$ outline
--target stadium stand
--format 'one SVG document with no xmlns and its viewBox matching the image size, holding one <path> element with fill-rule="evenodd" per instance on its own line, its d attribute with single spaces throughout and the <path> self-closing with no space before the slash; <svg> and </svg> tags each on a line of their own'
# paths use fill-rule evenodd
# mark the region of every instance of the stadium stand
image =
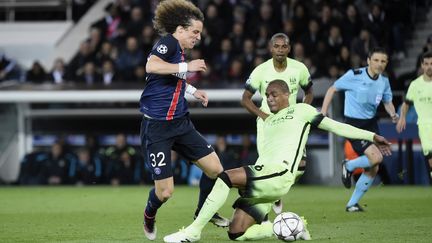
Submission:
<svg viewBox="0 0 432 243">
<path fill-rule="evenodd" d="M 189 81 L 201 89 L 241 89 L 251 69 L 268 58 L 267 41 L 274 33 L 282 31 L 288 34 L 291 40 L 291 57 L 303 61 L 311 73 L 318 91 L 322 93 L 313 104 L 318 105 L 328 85 L 349 68 L 363 66 L 369 49 L 378 45 L 386 46 L 391 55 L 391 62 L 387 71 L 397 98 L 396 105 L 400 103 L 403 92 L 416 73 L 418 66 L 417 56 L 425 49 L 432 49 L 432 39 L 430 29 L 432 18 L 430 8 L 431 1 L 400 1 L 394 0 L 368 1 L 281 1 L 232 1 L 196 0 L 196 4 L 203 10 L 206 18 L 201 42 L 198 47 L 188 53 L 189 57 L 205 59 L 210 71 L 204 74 L 190 74 Z M 7 60 L 16 60 L 21 74 L 4 80 L 21 80 L 28 89 L 44 89 L 96 89 L 115 90 L 122 86 L 137 90 L 142 89 L 144 82 L 146 56 L 158 38 L 152 27 L 152 13 L 157 1 L 115 0 L 111 1 L 71 1 L 39 1 L 59 3 L 63 12 L 59 15 L 57 9 L 40 8 L 52 12 L 50 20 L 74 20 L 68 26 L 51 28 L 63 31 L 48 39 L 50 46 L 55 46 L 50 62 L 41 62 L 39 58 L 25 60 L 23 56 L 8 57 L 11 49 L 3 47 L 5 63 L 0 66 L 3 70 L 7 65 Z M 56 109 L 61 108 L 101 108 L 133 109 L 136 105 L 130 102 L 56 104 L 35 104 L 32 108 Z M 3 5 L 7 1 L 0 1 L 1 18 L 8 21 L 28 20 L 32 15 L 25 11 L 12 17 L 12 11 L 23 9 L 18 4 L 37 4 L 37 1 L 16 1 L 14 7 Z M 134 180 L 126 183 L 146 183 L 145 165 L 139 157 L 132 164 L 138 172 L 125 170 L 127 162 L 123 162 L 124 173 L 132 173 Z M 52 128 L 52 130 L 39 129 L 59 137 L 59 131 L 70 124 L 66 120 L 61 128 L 41 118 L 33 128 Z M 127 127 L 129 122 L 115 121 L 117 128 L 112 126 L 98 131 L 98 142 L 105 142 L 105 136 L 120 132 L 118 126 Z M 79 168 L 96 167 L 99 159 L 103 171 L 107 161 L 104 151 L 97 155 L 91 154 L 90 162 L 82 162 Z M 85 184 L 90 177 L 99 183 L 113 183 L 101 174 L 88 174 L 77 180 Z M 23 164 L 41 157 L 38 151 L 25 156 Z M 215 107 L 238 107 L 237 102 L 216 102 Z M 85 149 L 74 146 L 75 158 L 86 157 Z M 89 121 L 89 130 L 64 130 L 73 134 L 80 133 L 86 135 L 94 128 Z M 234 133 L 253 132 L 253 130 L 232 129 Z M 212 134 L 221 133 L 217 130 L 203 129 Z M 134 140 L 133 130 L 128 130 L 130 139 Z M 0 41 L 12 41 L 8 38 L 0 38 Z M 34 47 L 32 53 L 43 50 Z M 42 36 L 46 35 L 39 30 L 35 30 Z M 45 151 L 49 146 L 38 147 Z M 103 149 L 114 144 L 104 144 Z M 118 175 L 116 183 L 122 183 Z M 242 154 L 234 149 L 239 158 Z M 133 145 L 139 151 L 138 144 Z M 249 116 L 246 121 L 253 120 Z M 244 118 L 240 123 L 246 123 Z M 22 181 L 35 181 L 31 179 Z"/>
</svg>

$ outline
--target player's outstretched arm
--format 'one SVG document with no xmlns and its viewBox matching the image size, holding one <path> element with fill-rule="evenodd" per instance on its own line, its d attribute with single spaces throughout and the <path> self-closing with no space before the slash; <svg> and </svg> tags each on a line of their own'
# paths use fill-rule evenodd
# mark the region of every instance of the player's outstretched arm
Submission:
<svg viewBox="0 0 432 243">
<path fill-rule="evenodd" d="M 333 98 L 335 92 L 337 91 L 335 87 L 333 86 L 331 86 L 327 91 L 325 97 L 323 101 L 321 112 L 323 115 L 327 116 L 329 106 Z"/>
<path fill-rule="evenodd" d="M 370 141 L 375 143 L 381 151 L 385 156 L 391 155 L 390 144 L 385 138 L 376 134 L 372 132 L 355 127 L 344 123 L 338 122 L 334 120 L 327 117 L 324 117 L 318 126 L 318 128 L 331 132 L 343 137 L 354 139 L 365 140 Z"/>
</svg>

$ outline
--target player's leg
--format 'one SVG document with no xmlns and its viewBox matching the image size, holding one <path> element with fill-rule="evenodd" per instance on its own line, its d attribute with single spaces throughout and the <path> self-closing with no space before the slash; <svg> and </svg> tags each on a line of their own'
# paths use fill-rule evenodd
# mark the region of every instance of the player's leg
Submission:
<svg viewBox="0 0 432 243">
<path fill-rule="evenodd" d="M 196 241 L 200 239 L 201 232 L 205 225 L 224 203 L 228 196 L 230 188 L 234 187 L 242 189 L 242 196 L 247 198 L 260 199 L 260 202 L 269 204 L 269 210 L 273 202 L 288 192 L 295 179 L 284 163 L 277 163 L 267 165 L 257 164 L 234 169 L 226 171 L 220 174 L 211 192 L 208 196 L 198 216 L 193 223 L 181 231 L 164 237 L 165 242 L 169 242 Z M 252 183 L 247 184 L 248 181 Z"/>
<path fill-rule="evenodd" d="M 426 158 L 428 162 L 429 168 L 429 177 L 431 184 L 432 182 L 432 138 L 431 140 L 432 134 L 432 124 L 420 124 L 422 125 L 418 125 L 419 135 L 423 152 L 423 153 Z"/>
<path fill-rule="evenodd" d="M 144 219 L 143 228 L 145 236 L 150 240 L 155 240 L 157 233 L 157 228 L 155 224 L 156 220 L 156 215 L 157 211 L 162 205 L 164 203 L 171 197 L 174 190 L 174 184 L 173 177 L 155 181 L 155 187 L 150 190 L 148 198 L 146 207 L 144 211 Z"/>
<path fill-rule="evenodd" d="M 208 196 L 199 214 L 192 224 L 187 228 L 193 229 L 196 231 L 201 231 L 204 226 L 224 203 L 228 196 L 230 188 L 234 187 L 237 188 L 244 188 L 247 182 L 246 177 L 245 167 L 241 167 L 222 172 L 219 176 L 211 192 Z"/>
<path fill-rule="evenodd" d="M 179 126 L 186 131 L 179 136 L 177 136 L 173 148 L 177 152 L 187 159 L 197 164 L 204 172 L 200 180 L 200 189 L 199 198 L 196 211 L 195 216 L 199 213 L 204 202 L 214 185 L 218 174 L 222 172 L 223 168 L 217 155 L 212 147 L 194 127 L 190 119 L 184 119 Z M 229 223 L 229 220 L 220 216 L 216 213 L 210 222 L 220 227 L 227 227 Z"/>
<path fill-rule="evenodd" d="M 193 222 L 193 223 L 184 229 L 172 234 L 168 235 L 164 237 L 164 241 L 172 243 L 179 242 L 191 242 L 198 241 L 201 236 L 201 232 L 204 227 L 211 219 L 216 212 L 222 207 L 226 200 L 229 194 L 230 187 L 245 187 L 246 183 L 246 175 L 245 171 L 243 167 L 240 168 L 236 168 L 222 173 L 218 176 L 218 178 L 212 190 L 206 199 L 205 202 L 198 215 Z"/>
<path fill-rule="evenodd" d="M 148 239 L 153 240 L 156 238 L 157 229 L 155 224 L 157 211 L 172 195 L 174 188 L 174 184 L 171 166 L 171 149 L 173 142 L 169 133 L 161 133 L 160 129 L 159 122 L 154 120 L 144 119 L 141 126 L 141 134 L 142 150 L 144 159 L 151 169 L 155 187 L 150 190 L 144 212 L 144 220 L 143 227 L 145 235 Z M 153 142 L 155 136 L 162 137 L 158 142 Z"/>
<path fill-rule="evenodd" d="M 196 209 L 194 218 L 197 217 L 207 197 L 211 191 L 216 181 L 217 174 L 215 175 L 218 171 L 222 172 L 223 169 L 220 162 L 218 157 L 214 151 L 212 153 L 203 158 L 199 159 L 196 163 L 204 172 L 200 180 L 200 191 L 198 204 Z M 228 227 L 229 223 L 228 219 L 221 216 L 216 212 L 211 219 L 210 222 L 219 227 Z"/>
<path fill-rule="evenodd" d="M 157 210 L 171 197 L 174 190 L 174 183 L 172 175 L 171 167 L 170 158 L 170 152 L 165 153 L 159 152 L 160 157 L 152 156 L 154 154 L 150 152 L 150 160 L 154 157 L 155 159 L 160 158 L 167 158 L 158 162 L 150 163 L 152 167 L 154 182 L 155 187 L 150 190 L 148 198 L 146 207 L 144 213 L 144 224 L 143 228 L 145 234 L 148 239 L 153 240 L 156 238 L 157 229 L 155 223 Z M 162 155 L 162 154 L 168 155 L 166 157 Z"/>
<path fill-rule="evenodd" d="M 295 173 L 295 182 L 297 182 L 303 175 L 305 171 L 306 165 L 306 157 L 307 159 L 306 152 L 306 147 L 303 152 L 303 156 L 302 159 L 299 164 L 298 169 Z M 283 204 L 281 199 L 279 199 L 273 204 L 272 208 L 275 213 L 278 214 L 282 213 L 283 208 Z"/>
<path fill-rule="evenodd" d="M 288 171 L 286 166 L 282 163 L 276 164 L 266 164 L 262 165 L 258 164 L 250 166 L 246 169 L 248 179 L 251 183 L 241 192 L 242 197 L 237 200 L 233 206 L 236 210 L 228 233 L 231 240 L 256 240 L 273 237 L 272 223 L 267 220 L 267 216 L 273 204 L 274 200 L 286 194 L 290 189 L 294 182 L 294 175 Z"/>
<path fill-rule="evenodd" d="M 266 216 L 270 210 L 272 203 L 259 204 L 248 206 L 247 203 L 242 204 L 238 202 L 235 209 L 232 221 L 229 228 L 228 235 L 231 240 L 243 241 L 250 240 L 258 240 L 267 238 L 274 237 L 272 225 L 271 221 L 265 220 Z"/>
<path fill-rule="evenodd" d="M 371 163 L 369 169 L 362 173 L 356 184 L 354 191 L 351 197 L 346 206 L 346 212 L 359 212 L 364 210 L 357 204 L 371 186 L 378 172 L 378 165 L 382 162 L 383 158 L 382 154 L 377 147 L 372 143 L 364 152 L 364 153 L 367 158 Z"/>
<path fill-rule="evenodd" d="M 383 159 L 382 155 L 378 148 L 372 143 L 368 141 L 362 140 L 349 140 L 355 152 L 359 155 L 361 155 L 356 158 L 351 160 L 344 160 L 342 167 L 342 182 L 346 188 L 351 188 L 351 179 L 352 173 L 356 168 L 360 168 L 367 169 L 375 166 L 381 163 Z"/>
</svg>

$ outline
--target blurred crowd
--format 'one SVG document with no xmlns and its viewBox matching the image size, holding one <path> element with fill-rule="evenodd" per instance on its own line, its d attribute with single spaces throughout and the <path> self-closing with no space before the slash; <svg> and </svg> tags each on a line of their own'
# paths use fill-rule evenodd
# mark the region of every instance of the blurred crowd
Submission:
<svg viewBox="0 0 432 243">
<path fill-rule="evenodd" d="M 195 0 L 194 3 L 201 8 L 205 16 L 204 28 L 200 44 L 187 54 L 190 59 L 205 58 L 209 71 L 205 73 L 191 73 L 188 80 L 193 84 L 199 81 L 200 88 L 241 88 L 253 68 L 269 58 L 268 41 L 275 32 L 285 32 L 290 38 L 292 47 L 290 56 L 305 63 L 314 79 L 326 77 L 334 80 L 348 69 L 366 65 L 366 55 L 372 47 L 379 45 L 387 48 L 393 60 L 401 60 L 406 56 L 405 39 L 409 37 L 417 22 L 425 13 L 430 1 L 417 0 L 413 1 L 392 0 L 338 1 L 312 0 L 308 1 L 290 0 Z M 70 81 L 81 83 L 94 84 L 98 83 L 108 85 L 118 81 L 141 83 L 145 83 L 145 67 L 147 56 L 158 37 L 152 26 L 153 11 L 158 1 L 116 0 L 105 7 L 105 16 L 91 25 L 88 36 L 79 45 L 79 52 L 67 63 L 59 57 L 48 72 L 37 60 L 25 74 L 23 80 L 36 83 L 48 80 L 55 83 Z M 12 66 L 14 62 L 2 56 L 0 80 L 17 73 Z M 424 48 L 428 50 L 432 50 L 432 38 L 429 38 Z M 391 81 L 394 77 L 391 62 L 387 70 Z"/>
<path fill-rule="evenodd" d="M 387 69 L 393 90 L 405 90 L 409 82 L 417 76 L 419 64 L 410 72 L 395 78 L 392 64 L 406 57 L 405 40 L 410 37 L 418 21 L 424 18 L 430 4 L 428 0 L 405 1 L 401 0 L 339 0 L 335 1 L 317 0 L 302 1 L 298 0 L 193 0 L 195 4 L 201 8 L 205 16 L 204 28 L 201 41 L 198 46 L 186 53 L 189 59 L 205 58 L 208 69 L 207 73 L 190 73 L 187 81 L 201 88 L 242 88 L 252 69 L 270 57 L 268 42 L 273 33 L 285 32 L 291 39 L 291 57 L 305 63 L 313 79 L 326 78 L 335 80 L 348 69 L 365 66 L 368 51 L 375 46 L 385 46 L 389 51 L 391 61 Z M 56 84 L 67 82 L 110 85 L 117 82 L 144 84 L 147 55 L 159 37 L 152 27 L 153 12 L 159 0 L 115 0 L 105 8 L 105 16 L 92 24 L 86 37 L 79 44 L 79 50 L 69 62 L 57 57 L 51 68 L 44 67 L 39 61 L 35 61 L 29 70 L 22 70 L 17 62 L 0 51 L 0 82 L 12 79 L 35 83 L 50 82 Z M 58 141 L 46 150 L 38 150 L 25 156 L 22 162 L 18 183 L 27 185 L 52 184 L 132 184 L 151 183 L 151 174 L 143 161 L 140 149 L 126 143 L 125 135 L 119 133 L 115 146 L 98 146 L 98 138 L 90 137 L 84 147 L 69 146 L 63 141 Z M 233 168 L 255 161 L 257 154 L 249 137 L 245 135 L 241 146 L 228 146 L 224 136 L 219 136 L 213 145 L 225 168 Z M 197 185 L 202 171 L 173 152 L 172 166 L 176 183 Z M 426 39 L 422 52 L 432 51 L 432 35 Z M 86 5 L 81 10 L 80 16 L 85 12 Z"/>
<path fill-rule="evenodd" d="M 98 138 L 94 136 L 90 136 L 86 137 L 86 145 L 78 147 L 68 145 L 64 139 L 60 139 L 48 148 L 40 148 L 25 156 L 21 163 L 19 177 L 17 183 L 21 185 L 97 185 L 105 184 L 116 185 L 143 184 L 149 184 L 153 183 L 150 169 L 143 159 L 139 147 L 128 144 L 125 134 L 116 134 L 115 145 L 106 147 L 98 145 Z M 249 135 L 242 135 L 240 145 L 228 145 L 225 136 L 219 135 L 214 142 L 214 148 L 220 159 L 223 166 L 227 169 L 235 168 L 255 162 L 258 156 L 256 149 Z M 171 155 L 173 176 L 176 184 L 198 185 L 202 172 L 197 166 L 184 159 L 172 150 Z"/>
</svg>

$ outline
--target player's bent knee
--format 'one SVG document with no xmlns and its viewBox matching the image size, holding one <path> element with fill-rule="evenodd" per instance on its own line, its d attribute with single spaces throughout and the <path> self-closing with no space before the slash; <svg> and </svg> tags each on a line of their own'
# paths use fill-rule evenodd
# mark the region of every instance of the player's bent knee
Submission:
<svg viewBox="0 0 432 243">
<path fill-rule="evenodd" d="M 173 190 L 169 189 L 165 189 L 167 190 L 163 190 L 161 193 L 161 201 L 165 202 L 170 198 L 171 198 L 173 194 Z"/>
<path fill-rule="evenodd" d="M 214 179 L 216 179 L 221 172 L 223 172 L 223 171 L 222 167 L 219 171 L 219 169 L 212 171 L 207 171 L 206 174 L 209 178 Z"/>
<path fill-rule="evenodd" d="M 244 234 L 245 232 L 232 233 L 228 232 L 227 231 L 228 235 L 228 236 L 230 240 L 236 240 Z"/>
<path fill-rule="evenodd" d="M 379 164 L 383 161 L 383 157 L 381 153 L 374 155 L 371 160 L 372 164 L 375 165 Z"/>
<path fill-rule="evenodd" d="M 370 177 L 374 177 L 378 174 L 379 166 L 373 166 L 366 170 L 365 171 L 364 173 Z"/>
</svg>

